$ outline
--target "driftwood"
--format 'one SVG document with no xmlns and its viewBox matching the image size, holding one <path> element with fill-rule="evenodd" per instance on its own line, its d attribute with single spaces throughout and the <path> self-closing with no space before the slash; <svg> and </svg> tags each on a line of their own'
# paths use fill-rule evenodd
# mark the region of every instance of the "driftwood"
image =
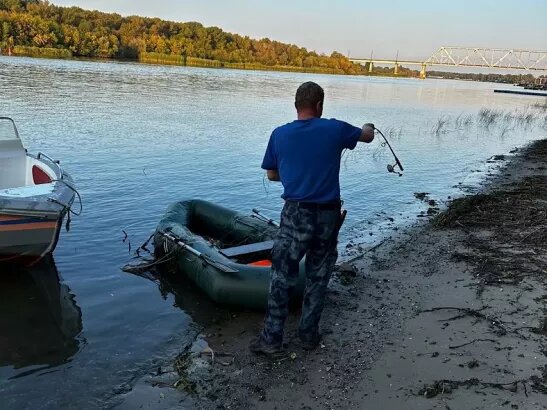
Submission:
<svg viewBox="0 0 547 410">
<path fill-rule="evenodd" d="M 467 346 L 468 345 L 473 344 L 477 342 L 488 342 L 497 343 L 499 342 L 493 339 L 475 339 L 471 341 L 463 344 L 451 346 L 449 346 L 449 349 L 456 349 Z"/>
<path fill-rule="evenodd" d="M 508 333 L 507 329 L 503 326 L 501 321 L 491 316 L 488 316 L 480 312 L 486 308 L 478 310 L 468 308 L 452 307 L 436 307 L 434 308 L 420 311 L 419 313 L 424 313 L 437 311 L 444 310 L 455 310 L 463 313 L 461 313 L 448 319 L 444 319 L 441 321 L 451 321 L 466 317 L 468 316 L 483 320 L 488 322 L 488 324 L 496 329 L 495 333 L 499 335 L 505 335 Z"/>
</svg>

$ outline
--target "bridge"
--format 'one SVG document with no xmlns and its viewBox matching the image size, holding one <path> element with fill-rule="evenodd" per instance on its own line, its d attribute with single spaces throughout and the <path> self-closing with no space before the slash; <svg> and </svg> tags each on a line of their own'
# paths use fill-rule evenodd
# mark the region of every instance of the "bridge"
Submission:
<svg viewBox="0 0 547 410">
<path fill-rule="evenodd" d="M 401 65 L 420 66 L 420 78 L 425 78 L 427 67 L 432 66 L 463 67 L 476 67 L 498 69 L 545 71 L 547 72 L 547 51 L 538 51 L 518 49 L 474 48 L 470 47 L 441 47 L 428 58 L 424 61 L 402 60 L 376 59 L 372 58 L 350 58 L 350 61 L 363 65 L 367 68 L 369 72 L 373 72 L 374 64 L 381 65 L 394 65 L 394 74 L 398 74 L 398 70 Z"/>
</svg>

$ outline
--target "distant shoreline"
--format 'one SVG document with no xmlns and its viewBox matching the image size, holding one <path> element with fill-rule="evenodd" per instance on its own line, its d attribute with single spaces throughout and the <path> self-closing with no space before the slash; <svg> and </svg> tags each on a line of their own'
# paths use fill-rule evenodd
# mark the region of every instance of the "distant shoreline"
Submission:
<svg viewBox="0 0 547 410">
<path fill-rule="evenodd" d="M 401 78 L 419 78 L 413 76 L 389 73 L 376 72 L 368 73 L 346 73 L 340 70 L 336 70 L 319 67 L 308 67 L 310 68 L 291 66 L 270 66 L 252 63 L 232 63 L 213 60 L 190 57 L 186 58 L 186 65 L 181 61 L 184 57 L 173 55 L 156 55 L 156 53 L 145 53 L 145 56 L 141 56 L 137 59 L 111 58 L 85 57 L 77 57 L 70 55 L 49 55 L 46 53 L 17 53 L 10 56 L 1 53 L 0 56 L 7 57 L 22 57 L 44 59 L 61 60 L 119 62 L 129 62 L 145 64 L 168 66 L 175 66 L 201 68 L 234 69 L 252 71 L 289 72 L 313 74 L 341 75 L 346 76 L 378 77 Z"/>
<path fill-rule="evenodd" d="M 117 62 L 122 62 L 164 66 L 175 66 L 195 68 L 207 68 L 250 71 L 283 72 L 288 72 L 312 74 L 370 77 L 377 77 L 422 80 L 417 76 L 412 76 L 408 75 L 379 72 L 365 73 L 350 73 L 338 72 L 335 70 L 326 70 L 322 71 L 317 67 L 304 68 L 291 66 L 269 66 L 251 63 L 234 63 L 222 62 L 218 60 L 212 60 L 187 57 L 187 65 L 180 62 L 182 56 L 169 55 L 153 56 L 157 53 L 146 53 L 148 56 L 144 58 L 133 59 L 125 58 L 103 58 L 97 57 L 67 56 L 62 57 L 43 54 L 38 55 L 22 54 L 13 54 L 10 56 L 0 53 L 0 57 L 13 57 L 18 58 L 22 57 L 42 59 L 61 60 L 84 61 Z M 512 83 L 496 81 L 454 77 L 438 75 L 430 75 L 426 79 L 448 80 L 513 85 Z"/>
</svg>

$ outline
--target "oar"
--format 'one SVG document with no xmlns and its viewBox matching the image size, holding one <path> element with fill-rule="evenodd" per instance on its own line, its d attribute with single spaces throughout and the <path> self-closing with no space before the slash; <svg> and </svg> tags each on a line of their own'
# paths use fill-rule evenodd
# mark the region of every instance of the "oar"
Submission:
<svg viewBox="0 0 547 410">
<path fill-rule="evenodd" d="M 281 226 L 277 222 L 261 213 L 258 209 L 254 208 L 253 207 L 252 212 L 257 215 L 255 216 L 260 219 L 261 219 L 271 225 L 277 227 Z"/>
<path fill-rule="evenodd" d="M 232 268 L 222 263 L 216 261 L 212 259 L 208 256 L 200 252 L 187 244 L 174 234 L 161 231 L 157 232 L 167 239 L 198 257 L 208 264 L 226 273 L 236 273 L 239 271 Z"/>
</svg>

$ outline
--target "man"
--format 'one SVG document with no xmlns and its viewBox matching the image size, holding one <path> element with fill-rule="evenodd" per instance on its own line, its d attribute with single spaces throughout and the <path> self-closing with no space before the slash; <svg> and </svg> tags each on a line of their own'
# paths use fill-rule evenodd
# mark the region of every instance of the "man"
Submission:
<svg viewBox="0 0 547 410">
<path fill-rule="evenodd" d="M 340 226 L 341 208 L 339 177 L 341 155 L 344 149 L 354 149 L 358 141 L 369 143 L 374 139 L 374 126 L 366 123 L 361 129 L 335 119 L 322 119 L 324 91 L 317 83 L 307 82 L 299 87 L 296 93 L 295 104 L 298 119 L 275 129 L 271 135 L 262 165 L 271 181 L 281 181 L 284 188 L 283 198 L 285 203 L 281 216 L 280 229 L 272 251 L 272 270 L 267 312 L 262 333 L 249 345 L 252 352 L 274 355 L 282 351 L 284 324 L 288 314 L 289 291 L 297 282 L 300 261 L 306 255 L 306 284 L 299 327 L 299 336 L 304 348 L 313 350 L 320 342 L 319 323 L 323 308 L 326 289 L 337 258 L 337 237 Z"/>
</svg>

